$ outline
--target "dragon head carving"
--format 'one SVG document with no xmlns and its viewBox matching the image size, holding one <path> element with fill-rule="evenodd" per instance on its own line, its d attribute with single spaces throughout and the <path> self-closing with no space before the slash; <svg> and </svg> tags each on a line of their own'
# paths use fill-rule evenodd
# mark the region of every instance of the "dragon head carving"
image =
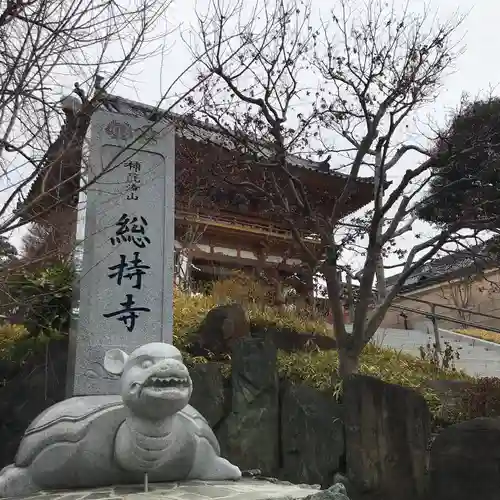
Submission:
<svg viewBox="0 0 500 500">
<path fill-rule="evenodd" d="M 160 342 L 156 342 L 141 346 L 128 355 L 120 349 L 113 349 L 106 352 L 104 366 L 109 373 L 121 376 L 121 395 L 124 402 L 131 412 L 137 416 L 154 420 L 166 418 L 176 413 L 188 404 L 192 391 L 192 382 L 187 368 L 184 364 L 180 351 L 172 345 Z"/>
</svg>

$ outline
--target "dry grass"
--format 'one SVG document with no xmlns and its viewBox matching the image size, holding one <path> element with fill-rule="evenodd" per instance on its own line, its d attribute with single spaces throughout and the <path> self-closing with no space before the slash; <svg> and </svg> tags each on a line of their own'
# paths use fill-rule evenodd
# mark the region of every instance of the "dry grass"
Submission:
<svg viewBox="0 0 500 500">
<path fill-rule="evenodd" d="M 195 331 L 209 310 L 218 305 L 231 302 L 230 298 L 211 294 L 207 295 L 191 296 L 176 290 L 174 294 L 174 339 L 177 345 L 183 346 L 191 332 Z M 281 311 L 268 305 L 252 301 L 242 304 L 246 310 L 249 321 L 255 325 L 269 326 L 307 333 L 314 333 L 324 335 L 333 335 L 322 318 L 316 319 L 307 314 L 302 315 L 292 311 Z"/>
<path fill-rule="evenodd" d="M 484 329 L 471 328 L 467 329 L 454 330 L 455 332 L 473 337 L 495 343 L 500 344 L 500 334 Z"/>
<path fill-rule="evenodd" d="M 382 348 L 372 344 L 368 344 L 361 355 L 359 373 L 376 377 L 387 382 L 417 389 L 422 387 L 426 381 L 442 379 L 457 380 L 466 380 L 471 378 L 459 371 L 439 369 L 433 364 L 392 349 Z M 338 356 L 336 351 L 326 351 L 324 352 L 280 354 L 279 359 L 280 370 L 282 375 L 295 381 L 304 381 L 321 390 L 328 390 L 332 383 L 332 373 L 336 372 L 338 365 Z"/>
<path fill-rule="evenodd" d="M 432 409 L 438 408 L 439 401 L 433 392 L 424 388 L 427 381 L 440 379 L 463 380 L 472 379 L 462 372 L 437 368 L 434 364 L 391 349 L 383 348 L 373 344 L 368 344 L 362 354 L 360 362 L 360 373 L 377 377 L 389 383 L 397 384 L 422 391 Z M 278 364 L 280 376 L 296 382 L 302 382 L 322 390 L 335 392 L 338 388 L 332 375 L 338 370 L 338 356 L 336 351 L 319 351 L 313 352 L 279 353 Z M 192 297 L 176 291 L 174 305 L 174 340 L 179 349 L 185 347 L 189 333 L 196 329 L 208 311 L 219 303 L 220 299 L 212 295 Z M 251 303 L 245 305 L 250 321 L 280 327 L 287 327 L 299 332 L 313 332 L 327 334 L 325 323 L 305 318 L 292 313 L 284 313 L 267 306 L 261 306 Z M 194 359 L 193 362 L 206 362 L 206 359 Z"/>
</svg>

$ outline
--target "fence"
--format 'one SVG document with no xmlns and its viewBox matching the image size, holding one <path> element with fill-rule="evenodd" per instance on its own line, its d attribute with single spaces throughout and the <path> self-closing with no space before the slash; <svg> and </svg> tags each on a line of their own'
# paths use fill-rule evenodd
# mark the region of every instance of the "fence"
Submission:
<svg viewBox="0 0 500 500">
<path fill-rule="evenodd" d="M 474 314 L 474 315 L 491 319 L 500 320 L 500 317 L 485 313 L 480 313 L 466 309 L 443 304 L 436 304 L 422 299 L 418 299 L 402 295 L 397 297 L 408 301 L 411 301 L 429 306 L 429 310 L 428 312 L 406 306 L 401 306 L 393 303 L 389 308 L 421 315 L 427 318 L 432 322 L 434 335 L 435 339 L 436 349 L 441 351 L 441 346 L 439 332 L 438 320 L 446 321 L 469 327 L 486 330 L 500 334 L 500 328 L 485 326 L 474 321 L 470 321 L 462 318 L 458 319 L 444 314 L 436 313 L 437 307 L 455 311 Z"/>
</svg>

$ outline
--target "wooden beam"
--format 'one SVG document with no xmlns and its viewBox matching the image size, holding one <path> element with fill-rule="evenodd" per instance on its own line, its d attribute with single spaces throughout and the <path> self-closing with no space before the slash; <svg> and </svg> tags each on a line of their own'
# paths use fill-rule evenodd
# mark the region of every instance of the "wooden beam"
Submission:
<svg viewBox="0 0 500 500">
<path fill-rule="evenodd" d="M 274 263 L 266 262 L 256 259 L 244 259 L 246 258 L 228 256 L 220 253 L 208 253 L 193 249 L 189 251 L 189 256 L 193 259 L 197 259 L 209 262 L 212 262 L 232 264 L 241 267 L 250 267 L 255 268 L 262 267 L 269 268 L 278 267 L 278 265 Z M 292 266 L 285 264 L 279 264 L 279 270 L 286 272 L 296 272 L 298 266 Z"/>
</svg>

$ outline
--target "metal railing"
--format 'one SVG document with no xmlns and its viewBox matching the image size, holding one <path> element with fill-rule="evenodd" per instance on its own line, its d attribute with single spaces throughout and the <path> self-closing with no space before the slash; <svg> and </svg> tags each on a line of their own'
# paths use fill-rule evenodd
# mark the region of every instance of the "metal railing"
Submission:
<svg viewBox="0 0 500 500">
<path fill-rule="evenodd" d="M 429 301 L 415 298 L 403 295 L 398 295 L 397 298 L 400 299 L 407 300 L 424 304 L 428 305 L 435 308 L 441 308 L 458 311 L 464 313 L 475 315 L 491 319 L 499 320 L 500 322 L 500 317 L 486 313 L 484 313 L 465 308 L 462 308 L 445 304 L 436 303 Z M 460 324 L 462 321 L 459 321 Z"/>
<path fill-rule="evenodd" d="M 430 306 L 430 311 L 425 311 L 406 306 L 402 306 L 397 304 L 391 304 L 390 309 L 395 309 L 405 312 L 409 312 L 423 316 L 431 320 L 433 327 L 433 332 L 435 339 L 436 350 L 441 351 L 441 344 L 439 332 L 438 320 L 446 321 L 473 328 L 489 331 L 500 334 L 500 328 L 489 326 L 485 326 L 474 321 L 470 321 L 463 318 L 456 318 L 442 314 L 436 313 L 436 308 L 441 307 L 450 310 L 458 311 L 464 313 L 476 315 L 491 319 L 495 319 L 500 321 L 500 317 L 495 316 L 490 314 L 477 312 L 469 309 L 456 307 L 444 304 L 437 304 L 426 300 L 409 297 L 403 295 L 399 295 L 398 298 L 424 304 Z"/>
</svg>

